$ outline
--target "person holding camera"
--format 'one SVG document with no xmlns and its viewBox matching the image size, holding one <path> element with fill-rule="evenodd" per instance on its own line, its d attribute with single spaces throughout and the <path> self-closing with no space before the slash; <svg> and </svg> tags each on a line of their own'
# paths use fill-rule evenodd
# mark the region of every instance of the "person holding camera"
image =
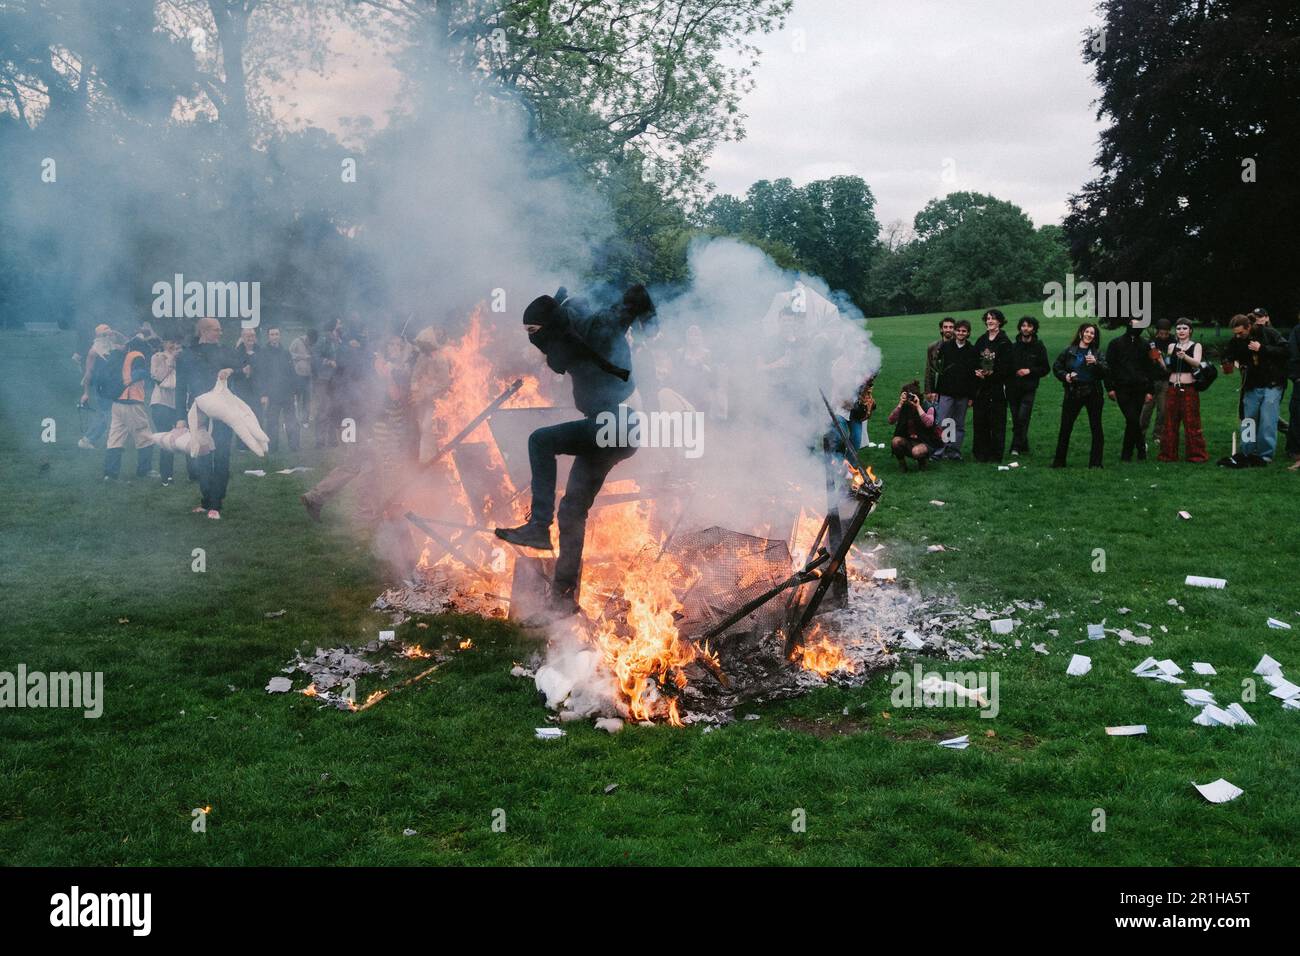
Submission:
<svg viewBox="0 0 1300 956">
<path fill-rule="evenodd" d="M 934 408 L 922 403 L 919 382 L 913 381 L 903 386 L 898 403 L 888 417 L 888 421 L 896 426 L 890 449 L 904 472 L 908 471 L 908 458 L 917 461 L 919 470 L 924 470 L 934 449 L 942 446 L 942 439 L 937 433 L 934 426 Z"/>
<path fill-rule="evenodd" d="M 1052 468 L 1065 468 L 1072 428 L 1081 410 L 1087 409 L 1091 433 L 1089 468 L 1101 468 L 1104 437 L 1101 418 L 1104 405 L 1104 385 L 1107 369 L 1100 352 L 1100 329 L 1095 323 L 1082 323 L 1069 347 L 1058 356 L 1053 366 L 1053 373 L 1063 384 L 1065 390 L 1058 441 Z"/>
<path fill-rule="evenodd" d="M 1178 462 L 1179 425 L 1186 431 L 1186 461 L 1199 463 L 1208 461 L 1208 453 L 1201 425 L 1198 390 L 1195 386 L 1195 372 L 1204 364 L 1202 345 L 1191 338 L 1191 322 L 1185 318 L 1180 318 L 1175 325 L 1175 340 L 1166 347 L 1165 363 L 1168 370 L 1168 382 L 1158 462 Z"/>
</svg>

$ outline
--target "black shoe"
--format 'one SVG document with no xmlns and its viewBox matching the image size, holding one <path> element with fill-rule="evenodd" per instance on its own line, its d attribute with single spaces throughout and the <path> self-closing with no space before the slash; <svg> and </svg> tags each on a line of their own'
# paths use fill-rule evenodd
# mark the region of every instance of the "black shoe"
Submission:
<svg viewBox="0 0 1300 956">
<path fill-rule="evenodd" d="M 515 528 L 497 528 L 494 533 L 499 538 L 514 545 L 548 551 L 552 549 L 549 525 L 545 526 L 537 523 L 530 522 Z"/>
</svg>

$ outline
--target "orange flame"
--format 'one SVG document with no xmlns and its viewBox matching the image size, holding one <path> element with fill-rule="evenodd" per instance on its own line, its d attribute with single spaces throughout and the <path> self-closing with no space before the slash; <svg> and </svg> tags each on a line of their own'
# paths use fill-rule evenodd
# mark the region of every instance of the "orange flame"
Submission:
<svg viewBox="0 0 1300 956">
<path fill-rule="evenodd" d="M 809 635 L 803 646 L 795 648 L 795 654 L 800 665 L 803 669 L 811 671 L 824 678 L 838 671 L 853 673 L 856 668 L 855 663 L 845 655 L 843 649 L 821 633 L 819 624 Z"/>
</svg>

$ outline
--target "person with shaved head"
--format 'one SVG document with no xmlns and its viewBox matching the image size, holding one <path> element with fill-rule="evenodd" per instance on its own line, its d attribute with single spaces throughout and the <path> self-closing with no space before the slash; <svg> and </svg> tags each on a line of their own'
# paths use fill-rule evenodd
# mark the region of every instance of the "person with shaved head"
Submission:
<svg viewBox="0 0 1300 956">
<path fill-rule="evenodd" d="M 221 343 L 222 327 L 216 318 L 202 318 L 196 324 L 197 342 L 186 347 L 178 358 L 176 365 L 176 416 L 180 425 L 185 425 L 190 407 L 197 397 L 213 389 L 222 370 L 234 371 L 245 364 L 234 349 Z M 233 431 L 228 424 L 214 419 L 211 424 L 214 448 L 211 453 L 190 459 L 192 480 L 197 480 L 201 491 L 201 503 L 191 510 L 195 513 L 204 513 L 212 520 L 220 519 L 229 478 L 229 468 Z"/>
</svg>

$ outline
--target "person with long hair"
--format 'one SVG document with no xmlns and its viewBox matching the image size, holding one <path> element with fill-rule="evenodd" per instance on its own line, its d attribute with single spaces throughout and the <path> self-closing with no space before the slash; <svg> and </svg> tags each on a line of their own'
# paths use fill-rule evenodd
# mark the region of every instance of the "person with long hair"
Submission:
<svg viewBox="0 0 1300 956">
<path fill-rule="evenodd" d="M 1195 386 L 1194 373 L 1203 363 L 1202 345 L 1191 338 L 1191 325 L 1188 319 L 1180 318 L 1175 325 L 1175 340 L 1167 346 L 1165 360 L 1168 371 L 1168 385 L 1158 461 L 1173 462 L 1178 460 L 1179 429 L 1181 424 L 1186 434 L 1187 462 L 1208 462 L 1208 454 L 1201 424 L 1198 392 Z"/>
<path fill-rule="evenodd" d="M 975 352 L 978 363 L 975 370 L 976 386 L 973 409 L 973 425 L 974 429 L 973 454 L 977 462 L 1000 463 L 1004 457 L 1007 417 L 1007 400 L 1005 387 L 1012 374 L 1012 344 L 1003 330 L 1006 322 L 1004 314 L 998 309 L 990 309 L 982 317 L 987 332 L 975 342 Z"/>
<path fill-rule="evenodd" d="M 1071 433 L 1080 411 L 1087 409 L 1091 433 L 1089 467 L 1101 468 L 1104 437 L 1101 418 L 1104 405 L 1104 382 L 1107 371 L 1100 349 L 1100 329 L 1095 323 L 1083 323 L 1079 327 L 1069 347 L 1058 356 L 1053 366 L 1053 373 L 1063 384 L 1065 390 L 1058 441 L 1052 468 L 1065 468 Z"/>
</svg>

